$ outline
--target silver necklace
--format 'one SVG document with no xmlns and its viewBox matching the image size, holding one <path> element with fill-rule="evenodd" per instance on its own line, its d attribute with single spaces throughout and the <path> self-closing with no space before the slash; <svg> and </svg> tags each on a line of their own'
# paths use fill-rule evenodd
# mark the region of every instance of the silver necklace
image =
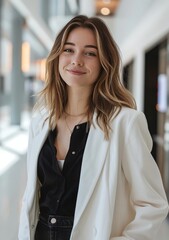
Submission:
<svg viewBox="0 0 169 240">
<path fill-rule="evenodd" d="M 65 111 L 64 112 L 65 114 L 71 117 L 78 117 L 84 115 L 86 115 L 86 112 L 85 112 L 75 115 L 68 113 Z"/>
<path fill-rule="evenodd" d="M 65 122 L 66 124 L 68 131 L 69 129 L 70 134 L 72 134 L 74 128 L 73 126 L 73 129 L 71 129 L 66 119 L 66 114 L 64 120 L 65 118 Z M 74 126 L 75 126 L 81 123 L 85 117 L 85 113 L 84 112 L 82 119 L 81 117 L 80 121 L 77 122 Z"/>
</svg>

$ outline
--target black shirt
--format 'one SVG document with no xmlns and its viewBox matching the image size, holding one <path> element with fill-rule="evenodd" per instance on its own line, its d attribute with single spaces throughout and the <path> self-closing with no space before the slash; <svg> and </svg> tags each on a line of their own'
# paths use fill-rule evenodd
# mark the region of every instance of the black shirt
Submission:
<svg viewBox="0 0 169 240">
<path fill-rule="evenodd" d="M 64 216 L 74 216 L 76 202 L 79 183 L 82 160 L 88 134 L 88 123 L 83 123 L 75 126 L 71 136 L 69 149 L 64 162 L 63 169 L 61 170 L 58 164 L 56 157 L 56 149 L 54 144 L 57 132 L 56 133 L 56 129 L 50 132 L 40 152 L 38 160 L 38 177 L 42 185 L 40 191 L 40 198 L 39 202 L 40 208 L 40 213 L 44 215 L 54 214 Z"/>
</svg>

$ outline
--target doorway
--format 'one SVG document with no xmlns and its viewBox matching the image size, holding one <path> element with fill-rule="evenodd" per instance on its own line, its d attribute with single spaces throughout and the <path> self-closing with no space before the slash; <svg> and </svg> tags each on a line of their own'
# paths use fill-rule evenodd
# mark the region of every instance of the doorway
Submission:
<svg viewBox="0 0 169 240">
<path fill-rule="evenodd" d="M 153 145 L 152 154 L 160 170 L 163 181 L 168 197 L 169 199 L 169 89 L 169 82 L 168 84 L 169 76 L 169 41 L 167 36 L 166 38 L 145 53 L 145 67 L 144 102 L 144 112 L 146 116 L 148 123 L 149 130 L 153 140 Z"/>
</svg>

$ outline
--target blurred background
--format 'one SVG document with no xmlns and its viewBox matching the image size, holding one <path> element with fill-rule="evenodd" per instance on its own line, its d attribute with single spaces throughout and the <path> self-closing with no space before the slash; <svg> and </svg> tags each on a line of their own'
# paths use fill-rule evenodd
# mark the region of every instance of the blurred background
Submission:
<svg viewBox="0 0 169 240">
<path fill-rule="evenodd" d="M 78 14 L 84 14 L 90 16 L 98 16 L 106 22 L 115 40 L 120 47 L 123 64 L 123 80 L 125 85 L 133 94 L 137 103 L 138 109 L 144 112 L 147 118 L 149 129 L 153 139 L 154 145 L 152 153 L 159 167 L 167 195 L 169 199 L 169 0 L 128 0 L 0 0 L 0 231 L 1 239 L 8 240 L 17 240 L 18 223 L 21 200 L 25 186 L 26 180 L 26 155 L 28 135 L 28 129 L 32 111 L 35 100 L 35 94 L 42 88 L 44 80 L 45 64 L 45 60 L 51 48 L 56 35 L 65 23 L 74 16 Z M 169 240 L 169 224 L 167 219 L 163 225 L 157 239 L 164 240 Z"/>
</svg>

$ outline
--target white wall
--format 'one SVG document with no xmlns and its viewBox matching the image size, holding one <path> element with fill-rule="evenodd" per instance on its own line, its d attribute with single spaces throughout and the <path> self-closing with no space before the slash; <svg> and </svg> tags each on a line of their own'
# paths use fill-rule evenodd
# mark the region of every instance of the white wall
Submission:
<svg viewBox="0 0 169 240">
<path fill-rule="evenodd" d="M 111 27 L 109 20 L 109 24 L 111 31 L 121 50 L 124 65 L 129 63 L 133 58 L 135 62 L 134 64 L 133 89 L 134 89 L 133 93 L 136 99 L 138 109 L 143 110 L 144 78 L 144 56 L 145 52 L 151 47 L 156 44 L 164 37 L 169 33 L 169 1 L 167 0 L 129 0 L 122 0 L 115 19 L 111 23 Z"/>
<path fill-rule="evenodd" d="M 115 16 L 115 19 L 113 27 L 113 31 L 115 35 L 117 41 L 121 44 L 132 32 L 138 25 L 142 20 L 151 7 L 155 4 L 154 3 L 158 1 L 159 0 L 121 0 Z"/>
</svg>

